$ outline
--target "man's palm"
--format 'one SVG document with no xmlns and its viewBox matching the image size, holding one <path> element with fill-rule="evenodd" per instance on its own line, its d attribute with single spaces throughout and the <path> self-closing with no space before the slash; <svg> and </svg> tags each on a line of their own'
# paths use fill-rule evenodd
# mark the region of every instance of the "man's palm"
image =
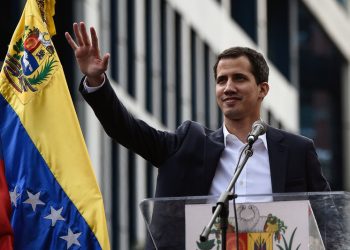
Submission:
<svg viewBox="0 0 350 250">
<path fill-rule="evenodd" d="M 95 29 L 92 26 L 90 29 L 91 41 L 86 30 L 85 25 L 82 21 L 80 24 L 74 23 L 73 28 L 76 39 L 75 42 L 67 31 L 65 34 L 68 42 L 74 51 L 77 62 L 82 73 L 86 75 L 93 83 L 93 85 L 101 83 L 99 81 L 108 67 L 109 54 L 105 54 L 103 58 L 101 58 L 98 44 L 98 40 Z"/>
<path fill-rule="evenodd" d="M 97 76 L 103 74 L 106 70 L 106 69 L 99 55 L 99 51 L 98 51 L 91 46 L 90 47 L 86 46 L 82 47 L 79 47 L 79 48 L 75 50 L 75 56 L 78 63 L 80 69 L 83 74 L 90 76 Z"/>
</svg>

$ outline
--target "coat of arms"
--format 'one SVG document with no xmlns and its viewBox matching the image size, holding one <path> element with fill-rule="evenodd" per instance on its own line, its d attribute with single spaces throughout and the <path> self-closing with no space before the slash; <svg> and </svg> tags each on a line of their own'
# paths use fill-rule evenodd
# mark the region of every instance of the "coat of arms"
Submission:
<svg viewBox="0 0 350 250">
<path fill-rule="evenodd" d="M 43 88 L 48 82 L 49 77 L 52 76 L 55 66 L 58 61 L 56 56 L 54 47 L 51 41 L 50 35 L 46 32 L 41 32 L 38 27 L 33 27 L 25 26 L 24 28 L 23 35 L 17 38 L 12 47 L 7 54 L 4 63 L 2 71 L 9 85 L 15 92 L 22 102 L 24 104 L 30 100 L 34 93 Z"/>
</svg>

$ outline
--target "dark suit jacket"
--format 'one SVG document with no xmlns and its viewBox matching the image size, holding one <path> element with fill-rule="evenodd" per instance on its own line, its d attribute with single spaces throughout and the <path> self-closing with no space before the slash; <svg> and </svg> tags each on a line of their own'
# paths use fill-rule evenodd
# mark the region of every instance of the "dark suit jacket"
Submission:
<svg viewBox="0 0 350 250">
<path fill-rule="evenodd" d="M 133 117 L 120 102 L 107 79 L 105 84 L 97 91 L 89 94 L 85 93 L 81 83 L 80 90 L 100 121 L 107 134 L 119 143 L 140 155 L 159 169 L 156 191 L 156 197 L 193 196 L 208 195 L 218 162 L 224 147 L 224 139 L 222 127 L 214 131 L 192 121 L 186 121 L 173 132 L 160 131 L 151 127 L 144 122 Z M 307 138 L 270 127 L 269 126 L 266 134 L 271 172 L 272 189 L 274 193 L 287 192 L 323 191 L 329 190 L 329 186 L 322 174 L 320 164 L 312 140 Z"/>
</svg>

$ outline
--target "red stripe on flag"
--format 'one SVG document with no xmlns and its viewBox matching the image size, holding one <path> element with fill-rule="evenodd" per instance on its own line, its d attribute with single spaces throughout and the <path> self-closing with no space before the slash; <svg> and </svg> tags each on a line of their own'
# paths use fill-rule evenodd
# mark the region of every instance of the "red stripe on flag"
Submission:
<svg viewBox="0 0 350 250">
<path fill-rule="evenodd" d="M 0 159 L 0 214 L 0 250 L 12 250 L 13 248 L 13 233 L 10 222 L 11 210 L 11 205 L 9 193 L 7 183 L 5 178 L 5 174 L 4 163 L 2 159 Z"/>
</svg>

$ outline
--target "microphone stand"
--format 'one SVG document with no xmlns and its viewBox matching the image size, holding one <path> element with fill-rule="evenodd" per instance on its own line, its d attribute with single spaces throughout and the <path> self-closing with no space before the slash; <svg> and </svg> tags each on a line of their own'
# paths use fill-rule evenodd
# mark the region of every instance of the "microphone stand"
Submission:
<svg viewBox="0 0 350 250">
<path fill-rule="evenodd" d="M 226 234 L 228 223 L 229 208 L 228 204 L 231 199 L 237 198 L 237 195 L 232 193 L 232 190 L 241 172 L 249 158 L 253 155 L 252 146 L 253 143 L 248 143 L 244 150 L 245 154 L 242 160 L 237 167 L 233 177 L 230 182 L 226 190 L 220 196 L 216 204 L 213 208 L 213 214 L 211 219 L 208 224 L 204 228 L 200 236 L 200 241 L 203 242 L 207 241 L 212 227 L 217 217 L 221 218 L 220 219 L 220 227 L 222 231 L 222 250 L 226 250 Z"/>
</svg>

